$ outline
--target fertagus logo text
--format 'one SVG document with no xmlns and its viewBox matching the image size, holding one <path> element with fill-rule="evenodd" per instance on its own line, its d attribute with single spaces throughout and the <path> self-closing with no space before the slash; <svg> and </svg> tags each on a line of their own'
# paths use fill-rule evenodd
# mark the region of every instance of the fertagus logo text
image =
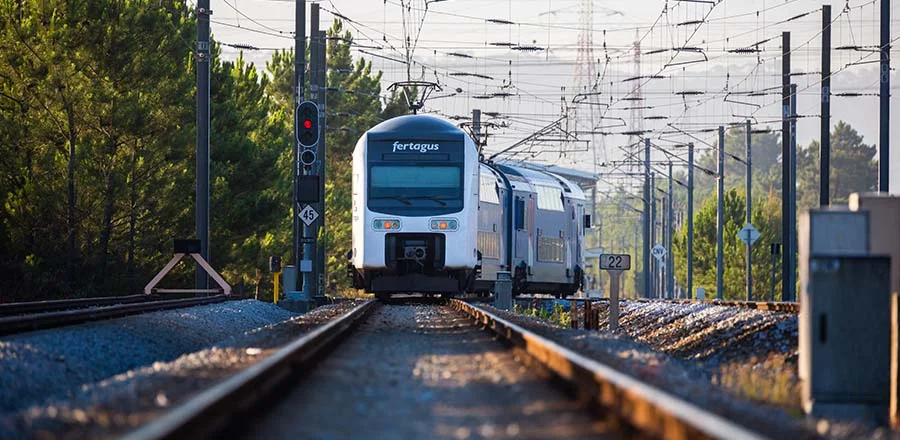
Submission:
<svg viewBox="0 0 900 440">
<path fill-rule="evenodd" d="M 417 151 L 421 153 L 425 153 L 431 151 L 436 151 L 440 149 L 440 144 L 434 143 L 435 144 L 421 143 L 401 143 L 396 140 L 393 144 L 393 152 L 404 151 Z"/>
</svg>

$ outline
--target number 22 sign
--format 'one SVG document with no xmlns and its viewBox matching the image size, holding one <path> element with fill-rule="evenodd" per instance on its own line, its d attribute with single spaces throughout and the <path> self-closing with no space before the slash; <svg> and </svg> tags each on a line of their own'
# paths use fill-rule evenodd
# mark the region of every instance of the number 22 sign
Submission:
<svg viewBox="0 0 900 440">
<path fill-rule="evenodd" d="M 600 261 L 600 269 L 605 270 L 630 270 L 631 266 L 631 256 L 627 254 L 602 254 L 599 259 Z"/>
</svg>

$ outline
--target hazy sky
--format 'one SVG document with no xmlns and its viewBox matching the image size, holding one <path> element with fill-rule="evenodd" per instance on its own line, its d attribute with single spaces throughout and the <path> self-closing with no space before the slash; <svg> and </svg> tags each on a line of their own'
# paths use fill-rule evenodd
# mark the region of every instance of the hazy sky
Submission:
<svg viewBox="0 0 900 440">
<path fill-rule="evenodd" d="M 692 140 L 687 135 L 673 134 L 675 127 L 713 144 L 716 134 L 697 131 L 751 118 L 762 127 L 780 130 L 781 32 L 791 31 L 793 72 L 798 88 L 798 141 L 802 146 L 819 137 L 819 82 L 822 15 L 820 0 L 732 0 L 711 4 L 657 0 L 593 1 L 592 25 L 584 12 L 587 0 L 451 0 L 434 2 L 421 0 L 322 0 L 322 28 L 327 28 L 337 12 L 353 21 L 344 25 L 361 47 L 354 54 L 368 58 L 384 75 L 383 90 L 392 82 L 407 79 L 439 82 L 445 90 L 434 95 L 458 94 L 429 101 L 425 109 L 448 117 L 470 115 L 473 108 L 500 114 L 492 121 L 505 127 L 490 130 L 488 151 L 498 151 L 559 118 L 566 103 L 570 131 L 606 131 L 609 136 L 579 134 L 578 139 L 591 140 L 589 152 L 583 143 L 547 143 L 529 150 L 528 159 L 593 171 L 595 151 L 598 163 L 621 159 L 629 139 L 623 132 L 645 128 L 659 145 Z M 878 93 L 878 54 L 867 49 L 878 44 L 878 3 L 870 0 L 833 1 L 832 47 L 853 46 L 858 49 L 832 51 L 832 93 Z M 262 67 L 275 49 L 293 47 L 294 1 L 212 0 L 214 36 L 222 43 L 253 45 L 263 50 L 244 52 L 245 58 Z M 867 143 L 878 143 L 878 96 L 832 97 L 832 122 L 847 120 L 864 136 Z M 892 141 L 892 188 L 900 188 L 900 140 Z M 641 40 L 640 76 L 658 75 L 662 78 L 624 81 L 639 75 L 633 48 L 635 40 Z M 900 107 L 892 111 L 892 138 L 900 137 Z M 599 91 L 578 104 L 572 102 L 579 91 Z M 642 83 L 642 101 L 631 100 L 635 83 Z M 900 88 L 895 62 L 892 71 L 892 90 Z M 900 37 L 900 20 L 892 21 L 892 38 Z M 224 47 L 225 58 L 237 58 L 238 49 Z M 740 48 L 758 48 L 761 52 L 733 53 Z M 413 62 L 409 69 L 402 62 L 410 51 Z M 745 96 L 754 91 L 762 96 Z"/>
</svg>

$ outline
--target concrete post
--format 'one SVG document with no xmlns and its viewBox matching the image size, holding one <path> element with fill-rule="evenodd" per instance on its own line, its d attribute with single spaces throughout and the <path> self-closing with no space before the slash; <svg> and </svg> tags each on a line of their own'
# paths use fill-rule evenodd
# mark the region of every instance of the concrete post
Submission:
<svg viewBox="0 0 900 440">
<path fill-rule="evenodd" d="M 745 211 L 746 225 L 752 224 L 752 155 L 751 150 L 752 138 L 751 121 L 747 119 L 746 124 L 746 178 L 745 203 L 746 207 Z M 746 247 L 746 301 L 752 301 L 752 247 L 748 240 Z"/>
<path fill-rule="evenodd" d="M 820 206 L 824 207 L 830 205 L 830 118 L 831 74 L 831 26 L 832 22 L 831 5 L 822 5 L 822 30 L 821 81 L 820 158 Z"/>
<path fill-rule="evenodd" d="M 649 244 L 652 249 L 656 244 L 656 220 L 657 216 L 656 195 L 656 188 L 655 173 L 650 173 L 650 229 Z M 657 298 L 657 282 L 656 271 L 658 267 L 658 261 L 654 257 L 649 265 L 651 282 L 648 294 L 648 298 Z"/>
<path fill-rule="evenodd" d="M 688 184 L 687 207 L 687 271 L 686 277 L 687 299 L 691 299 L 694 295 L 693 290 L 693 240 L 694 218 L 693 196 L 694 192 L 694 163 L 693 159 L 694 153 L 694 146 L 691 142 L 688 146 Z"/>
<path fill-rule="evenodd" d="M 716 252 L 716 299 L 723 300 L 723 294 L 724 244 L 723 242 L 724 226 L 724 160 L 725 154 L 724 127 L 720 126 L 718 131 L 719 137 L 718 149 L 717 202 Z"/>
<path fill-rule="evenodd" d="M 791 47 L 790 32 L 782 32 L 782 39 L 782 243 L 783 247 L 782 270 L 782 301 L 794 301 L 791 293 L 793 286 L 791 282 L 793 278 L 793 268 L 791 264 L 792 258 L 788 258 L 793 240 L 793 224 L 792 220 L 793 210 L 790 187 L 791 177 L 790 172 L 791 168 L 790 151 L 791 126 L 790 121 L 791 89 L 790 85 L 791 75 Z"/>
<path fill-rule="evenodd" d="M 650 252 L 650 224 L 650 199 L 652 196 L 650 184 L 650 141 L 648 137 L 645 141 L 644 186 L 644 191 L 643 200 L 644 204 L 643 215 L 643 262 L 642 266 L 643 276 L 643 291 L 642 293 L 645 298 L 650 298 L 651 285 L 650 268 L 651 263 Z"/>
<path fill-rule="evenodd" d="M 790 199 L 790 234 L 791 240 L 785 244 L 783 258 L 788 258 L 789 266 L 789 279 L 788 283 L 789 301 L 796 301 L 797 297 L 796 287 L 797 273 L 797 253 L 798 249 L 797 238 L 797 202 L 796 179 L 797 141 L 797 84 L 791 84 L 790 125 L 790 177 L 789 181 Z"/>
<path fill-rule="evenodd" d="M 674 218 L 673 201 L 674 197 L 673 178 L 673 165 L 670 161 L 668 164 L 668 175 L 667 216 L 666 243 L 667 249 L 667 253 L 665 261 L 666 267 L 666 277 L 665 279 L 667 298 L 671 299 L 675 297 L 674 292 L 675 281 L 674 266 L 673 238 L 674 232 Z"/>
</svg>

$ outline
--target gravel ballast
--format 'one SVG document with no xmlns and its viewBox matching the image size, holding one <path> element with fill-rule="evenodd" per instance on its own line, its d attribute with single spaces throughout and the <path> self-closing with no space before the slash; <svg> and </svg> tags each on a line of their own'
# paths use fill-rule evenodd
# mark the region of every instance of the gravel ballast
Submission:
<svg viewBox="0 0 900 440">
<path fill-rule="evenodd" d="M 608 302 L 592 302 L 592 308 L 599 309 L 599 331 L 572 330 L 532 316 L 506 312 L 489 306 L 482 307 L 529 330 L 696 404 L 751 428 L 769 426 L 796 427 L 798 436 L 816 434 L 832 438 L 893 438 L 889 430 L 847 422 L 806 419 L 800 407 L 800 384 L 797 375 L 797 316 L 789 313 L 757 310 L 708 304 L 684 304 L 624 301 L 620 303 L 619 328 L 615 334 L 608 331 Z M 583 307 L 578 305 L 579 328 L 583 326 Z"/>
<path fill-rule="evenodd" d="M 161 412 L 230 375 L 264 358 L 292 340 L 351 309 L 359 302 L 349 301 L 321 307 L 305 315 L 297 316 L 271 304 L 247 300 L 142 315 L 85 325 L 85 329 L 65 328 L 0 340 L 12 355 L 0 358 L 0 374 L 5 391 L 15 375 L 34 368 L 70 370 L 77 374 L 81 368 L 88 371 L 74 379 L 59 372 L 55 382 L 29 375 L 37 385 L 55 391 L 47 400 L 31 388 L 31 380 L 20 380 L 18 385 L 32 401 L 27 409 L 20 401 L 13 406 L 19 409 L 0 418 L 0 438 L 68 437 L 73 438 L 111 436 L 150 420 Z M 101 355 L 87 347 L 86 354 L 70 358 L 70 353 L 80 353 L 70 347 L 61 354 L 51 354 L 58 344 L 78 344 L 85 349 L 84 336 L 104 347 Z"/>
<path fill-rule="evenodd" d="M 330 355 L 281 400 L 275 408 L 262 412 L 264 416 L 251 428 L 248 437 L 261 439 L 290 438 L 336 439 L 343 438 L 387 439 L 426 438 L 456 439 L 479 438 L 619 438 L 610 427 L 594 421 L 588 413 L 554 387 L 546 374 L 524 366 L 513 352 L 475 324 L 473 320 L 445 306 L 425 305 L 392 305 L 378 308 Z"/>
</svg>

